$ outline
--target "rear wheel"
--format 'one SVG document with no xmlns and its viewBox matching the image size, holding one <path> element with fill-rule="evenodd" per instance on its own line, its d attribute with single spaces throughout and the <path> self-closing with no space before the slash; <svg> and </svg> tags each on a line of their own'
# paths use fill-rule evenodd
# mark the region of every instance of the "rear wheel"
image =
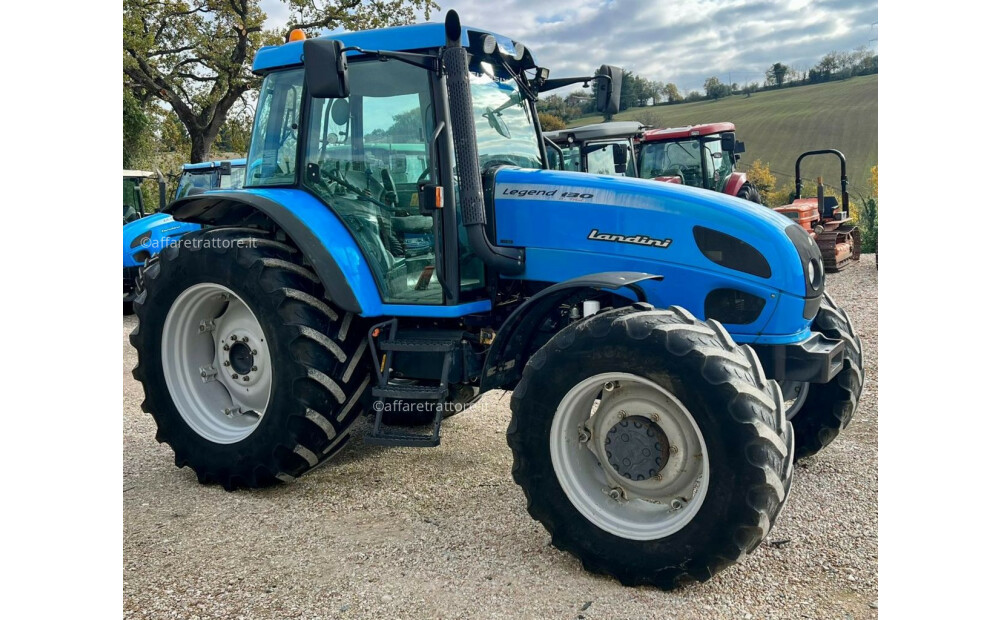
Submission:
<svg viewBox="0 0 1000 620">
<path fill-rule="evenodd" d="M 737 192 L 736 197 L 751 201 L 759 204 L 763 204 L 763 201 L 759 191 L 756 186 L 749 182 L 745 182 Z"/>
<path fill-rule="evenodd" d="M 169 246 L 143 272 L 143 286 L 134 303 L 140 323 L 130 338 L 140 357 L 133 376 L 143 384 L 146 398 L 141 406 L 155 418 L 158 440 L 172 446 L 178 467 L 191 466 L 202 483 L 220 483 L 227 489 L 262 486 L 299 476 L 344 447 L 350 428 L 361 412 L 361 396 L 370 383 L 370 366 L 361 320 L 324 302 L 322 285 L 295 249 L 256 229 L 215 228 L 191 233 L 183 243 Z"/>
<path fill-rule="evenodd" d="M 601 313 L 563 330 L 532 356 L 513 396 L 508 441 L 514 456 L 513 477 L 526 493 L 529 513 L 550 531 L 554 545 L 579 557 L 587 570 L 612 575 L 626 585 L 651 584 L 668 590 L 692 579 L 705 580 L 755 549 L 767 534 L 788 495 L 792 475 L 793 433 L 783 416 L 777 383 L 767 380 L 752 349 L 737 346 L 717 321 L 701 322 L 682 309 L 657 310 L 633 307 Z"/>
<path fill-rule="evenodd" d="M 825 294 L 811 328 L 830 338 L 841 340 L 845 346 L 844 367 L 830 382 L 812 384 L 795 382 L 781 383 L 786 400 L 787 415 L 795 429 L 796 437 L 796 459 L 807 457 L 815 454 L 831 443 L 850 422 L 858 405 L 864 382 L 864 364 L 861 343 L 846 312 L 839 308 L 829 294 Z"/>
</svg>

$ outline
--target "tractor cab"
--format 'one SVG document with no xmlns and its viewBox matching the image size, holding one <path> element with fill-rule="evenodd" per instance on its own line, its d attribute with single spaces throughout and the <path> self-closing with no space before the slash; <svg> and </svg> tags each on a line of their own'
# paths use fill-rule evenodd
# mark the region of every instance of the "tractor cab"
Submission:
<svg viewBox="0 0 1000 620">
<path fill-rule="evenodd" d="M 635 145 L 642 134 L 643 124 L 633 121 L 623 121 L 588 125 L 543 133 L 549 168 L 554 169 L 633 177 L 637 176 Z"/>
<path fill-rule="evenodd" d="M 141 189 L 142 181 L 149 179 L 157 179 L 159 186 L 160 206 L 161 210 L 165 205 L 165 180 L 159 172 L 136 170 L 123 170 L 123 226 L 140 218 L 147 214 Z"/>
<path fill-rule="evenodd" d="M 205 162 L 193 164 L 184 164 L 174 199 L 179 199 L 193 193 L 198 193 L 218 189 L 228 190 L 233 189 L 239 189 L 243 187 L 246 168 L 246 159 L 235 159 L 231 160 Z"/>
<path fill-rule="evenodd" d="M 639 158 L 639 177 L 677 183 L 735 195 L 745 180 L 734 188 L 734 169 L 740 155 L 745 149 L 744 143 L 736 140 L 734 123 L 721 122 L 674 128 L 648 130 L 642 135 Z"/>
</svg>

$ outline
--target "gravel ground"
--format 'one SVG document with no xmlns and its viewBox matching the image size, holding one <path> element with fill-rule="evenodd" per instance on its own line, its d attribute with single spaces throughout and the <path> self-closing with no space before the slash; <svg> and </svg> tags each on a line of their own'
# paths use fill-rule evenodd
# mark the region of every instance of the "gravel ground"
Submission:
<svg viewBox="0 0 1000 620">
<path fill-rule="evenodd" d="M 651 618 L 864 618 L 877 616 L 878 576 L 878 437 L 877 272 L 872 255 L 864 256 L 859 267 L 828 277 L 828 290 L 849 313 L 864 343 L 867 369 L 866 389 L 851 427 L 828 449 L 798 465 L 792 495 L 769 537 L 753 555 L 710 581 L 673 592 L 623 587 L 612 579 L 587 574 L 575 558 L 553 548 L 543 527 L 528 516 L 521 491 L 510 479 L 511 456 L 504 437 L 509 417 L 508 393 L 489 394 L 476 407 L 445 423 L 442 446 L 433 450 L 367 447 L 358 437 L 335 459 L 292 484 L 270 489 L 227 493 L 219 487 L 198 485 L 192 470 L 175 468 L 171 449 L 156 442 L 153 420 L 139 409 L 143 389 L 130 377 L 137 358 L 127 339 L 136 317 L 123 318 L 123 396 L 124 616 L 131 618 L 402 618 Z"/>
</svg>

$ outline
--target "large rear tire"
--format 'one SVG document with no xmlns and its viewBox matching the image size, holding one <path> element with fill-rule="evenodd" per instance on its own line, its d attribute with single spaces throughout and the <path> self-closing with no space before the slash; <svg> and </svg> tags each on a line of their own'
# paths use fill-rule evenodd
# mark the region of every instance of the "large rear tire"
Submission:
<svg viewBox="0 0 1000 620">
<path fill-rule="evenodd" d="M 757 189 L 755 185 L 749 182 L 745 182 L 737 192 L 736 197 L 745 199 L 758 204 L 763 204 L 763 200 L 758 189 Z"/>
<path fill-rule="evenodd" d="M 258 487 L 298 477 L 341 449 L 362 409 L 361 398 L 371 379 L 364 329 L 359 318 L 333 307 L 325 298 L 319 279 L 302 261 L 298 251 L 257 229 L 216 228 L 197 231 L 165 249 L 143 272 L 142 287 L 134 303 L 139 323 L 130 338 L 140 360 L 132 375 L 142 383 L 146 395 L 141 408 L 152 415 L 158 427 L 156 439 L 173 447 L 177 467 L 191 466 L 201 483 L 219 483 L 228 490 L 240 487 Z"/>
<path fill-rule="evenodd" d="M 770 530 L 787 497 L 792 479 L 793 430 L 784 417 L 777 383 L 767 380 L 754 352 L 748 346 L 737 346 L 717 321 L 702 322 L 683 309 L 656 310 L 643 305 L 600 313 L 566 328 L 533 355 L 513 395 L 508 441 L 513 453 L 513 478 L 526 494 L 528 512 L 551 532 L 553 545 L 578 557 L 588 571 L 611 575 L 627 586 L 647 584 L 669 590 L 691 580 L 704 581 L 754 550 Z"/>
<path fill-rule="evenodd" d="M 857 408 L 862 391 L 865 377 L 863 354 L 861 343 L 846 312 L 837 306 L 829 294 L 825 294 L 812 327 L 830 338 L 841 340 L 845 346 L 845 360 L 843 369 L 828 383 L 794 384 L 799 390 L 797 399 L 793 397 L 787 405 L 790 419 L 796 434 L 796 460 L 816 454 L 832 442 L 849 424 Z M 789 392 L 789 386 L 784 386 L 785 391 Z"/>
</svg>

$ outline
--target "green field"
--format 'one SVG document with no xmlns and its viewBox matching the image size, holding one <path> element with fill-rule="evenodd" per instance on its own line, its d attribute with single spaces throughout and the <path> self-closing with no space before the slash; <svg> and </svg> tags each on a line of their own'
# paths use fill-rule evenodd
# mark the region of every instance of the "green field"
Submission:
<svg viewBox="0 0 1000 620">
<path fill-rule="evenodd" d="M 847 156 L 852 193 L 866 194 L 870 167 L 877 164 L 877 105 L 878 75 L 854 77 L 843 81 L 757 93 L 749 98 L 737 95 L 715 101 L 630 109 L 615 116 L 615 120 L 640 120 L 647 123 L 655 119 L 657 127 L 670 127 L 709 122 L 730 121 L 736 124 L 738 138 L 747 144 L 740 167 L 745 170 L 755 158 L 769 163 L 779 186 L 793 180 L 795 159 L 803 151 L 824 148 L 836 148 Z M 812 165 L 808 159 L 802 172 L 810 179 L 822 174 L 825 184 L 839 186 L 839 167 L 815 159 Z M 601 117 L 591 116 L 571 121 L 574 126 L 601 121 Z"/>
</svg>

